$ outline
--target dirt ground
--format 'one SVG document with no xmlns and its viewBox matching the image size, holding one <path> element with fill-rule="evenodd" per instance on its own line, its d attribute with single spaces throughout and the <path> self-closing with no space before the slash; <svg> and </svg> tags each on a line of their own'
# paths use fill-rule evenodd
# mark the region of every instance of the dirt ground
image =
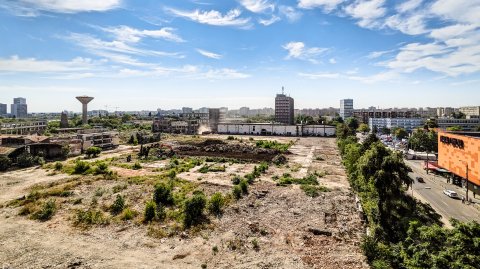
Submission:
<svg viewBox="0 0 480 269">
<path fill-rule="evenodd" d="M 287 154 L 289 164 L 279 167 L 272 165 L 250 188 L 247 196 L 229 205 L 220 217 L 210 217 L 210 223 L 203 229 L 196 232 L 186 230 L 178 235 L 159 239 L 146 233 L 146 224 L 130 221 L 115 221 L 106 226 L 95 226 L 84 231 L 71 225 L 71 211 L 75 206 L 65 204 L 51 220 L 44 222 L 35 221 L 18 215 L 19 208 L 6 205 L 8 201 L 27 194 L 34 184 L 76 179 L 62 173 L 53 175 L 41 168 L 32 168 L 0 174 L 0 204 L 4 205 L 0 210 L 0 267 L 7 268 L 202 268 L 202 264 L 211 268 L 369 268 L 360 249 L 361 238 L 365 231 L 355 207 L 354 195 L 350 191 L 334 138 L 300 138 L 290 149 L 291 154 Z M 225 163 L 225 172 L 199 173 L 200 166 L 176 175 L 182 179 L 189 181 L 208 194 L 218 191 L 225 193 L 230 192 L 232 186 L 231 175 L 243 175 L 252 171 L 254 163 Z M 295 177 L 302 177 L 314 172 L 323 173 L 323 177 L 319 178 L 320 184 L 329 188 L 331 192 L 323 192 L 315 199 L 306 195 L 298 185 L 277 186 L 272 177 L 288 173 Z M 120 182 L 99 180 L 89 185 L 80 185 L 74 192 L 76 197 L 90 199 L 100 188 L 109 190 Z M 143 202 L 151 196 L 150 190 L 138 183 L 127 190 L 135 196 L 129 203 L 140 201 L 134 208 L 140 213 L 143 209 Z M 165 161 L 144 165 L 142 170 L 132 171 L 132 176 L 154 174 L 156 168 L 166 166 Z M 118 157 L 134 149 L 125 147 L 116 152 L 102 154 L 101 158 Z M 113 193 L 99 197 L 99 204 L 113 199 Z M 130 169 L 115 167 L 121 178 Z M 289 142 L 292 138 L 274 138 L 280 142 Z M 215 136 L 225 140 L 227 136 Z M 250 139 L 244 136 L 237 136 L 243 139 Z"/>
</svg>

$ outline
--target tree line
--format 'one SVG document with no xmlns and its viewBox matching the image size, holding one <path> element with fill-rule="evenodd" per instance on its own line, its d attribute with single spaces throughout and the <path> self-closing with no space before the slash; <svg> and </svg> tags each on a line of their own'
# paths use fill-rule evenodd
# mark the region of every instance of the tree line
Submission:
<svg viewBox="0 0 480 269">
<path fill-rule="evenodd" d="M 371 268 L 479 268 L 480 262 L 480 225 L 476 222 L 462 223 L 455 220 L 451 221 L 453 228 L 449 229 L 442 227 L 440 216 L 428 204 L 424 204 L 408 195 L 406 191 L 414 182 L 408 175 L 410 168 L 404 163 L 402 155 L 386 148 L 378 139 L 375 134 L 369 135 L 362 144 L 358 143 L 354 130 L 347 124 L 338 123 L 337 128 L 337 141 L 344 165 L 347 171 L 349 183 L 360 198 L 368 229 L 368 233 L 361 244 Z"/>
</svg>

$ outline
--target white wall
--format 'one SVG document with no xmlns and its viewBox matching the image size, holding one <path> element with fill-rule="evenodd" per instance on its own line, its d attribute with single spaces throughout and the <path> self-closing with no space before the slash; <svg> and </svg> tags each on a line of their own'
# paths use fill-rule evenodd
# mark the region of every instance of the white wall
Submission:
<svg viewBox="0 0 480 269">
<path fill-rule="evenodd" d="M 331 126 L 327 126 L 319 125 L 307 125 L 303 126 L 303 133 L 302 130 L 302 126 L 298 125 L 294 125 L 262 124 L 224 124 L 220 123 L 218 126 L 218 132 L 225 134 L 237 134 L 256 135 L 260 135 L 264 134 L 269 135 L 276 135 L 299 136 L 323 136 L 324 134 L 327 136 L 335 136 L 335 127 Z M 264 131 L 262 134 L 262 129 Z"/>
</svg>

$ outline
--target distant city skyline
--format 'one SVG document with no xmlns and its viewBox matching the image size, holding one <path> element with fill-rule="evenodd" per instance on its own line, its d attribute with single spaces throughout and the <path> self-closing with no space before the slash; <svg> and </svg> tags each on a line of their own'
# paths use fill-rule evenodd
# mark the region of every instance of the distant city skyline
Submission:
<svg viewBox="0 0 480 269">
<path fill-rule="evenodd" d="M 55 112 L 65 110 L 80 110 L 74 97 L 80 95 L 95 96 L 90 109 L 127 110 L 148 110 L 188 107 L 274 107 L 274 97 L 285 85 L 286 92 L 293 97 L 298 108 L 338 107 L 340 99 L 354 98 L 356 107 L 408 107 L 467 106 L 480 104 L 480 31 L 480 1 L 462 0 L 411 0 L 403 1 L 369 0 L 235 0 L 215 1 L 211 0 L 145 1 L 124 0 L 96 1 L 92 0 L 76 1 L 19 0 L 0 3 L 0 34 L 7 37 L 0 45 L 0 103 L 10 103 L 14 97 L 23 96 L 29 99 L 29 112 Z"/>
</svg>

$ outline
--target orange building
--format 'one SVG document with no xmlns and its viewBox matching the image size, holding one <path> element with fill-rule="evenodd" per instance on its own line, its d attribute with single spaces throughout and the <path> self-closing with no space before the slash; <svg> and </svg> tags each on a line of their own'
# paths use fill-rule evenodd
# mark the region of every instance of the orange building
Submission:
<svg viewBox="0 0 480 269">
<path fill-rule="evenodd" d="M 460 132 L 446 132 L 440 131 L 438 134 L 438 165 L 449 171 L 453 174 L 464 179 L 467 179 L 467 168 L 468 170 L 469 190 L 474 191 L 478 194 L 480 194 L 480 133 Z"/>
</svg>

